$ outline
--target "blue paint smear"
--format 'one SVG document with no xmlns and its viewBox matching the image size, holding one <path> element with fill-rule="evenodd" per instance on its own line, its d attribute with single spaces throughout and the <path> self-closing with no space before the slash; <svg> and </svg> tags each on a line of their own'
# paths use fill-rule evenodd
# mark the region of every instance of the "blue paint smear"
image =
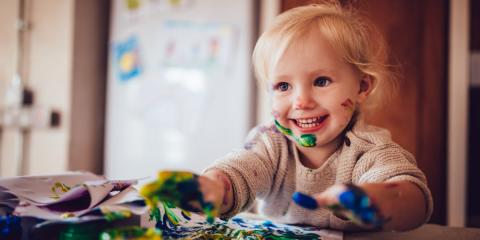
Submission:
<svg viewBox="0 0 480 240">
<path fill-rule="evenodd" d="M 295 192 L 292 197 L 293 201 L 300 206 L 304 207 L 305 208 L 313 210 L 314 209 L 318 208 L 318 204 L 316 200 L 310 196 L 306 194 L 304 194 L 300 192 Z"/>
</svg>

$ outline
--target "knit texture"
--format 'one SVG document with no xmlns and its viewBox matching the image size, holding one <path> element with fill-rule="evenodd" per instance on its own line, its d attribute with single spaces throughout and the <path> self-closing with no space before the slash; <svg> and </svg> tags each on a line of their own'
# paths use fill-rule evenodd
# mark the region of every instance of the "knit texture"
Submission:
<svg viewBox="0 0 480 240">
<path fill-rule="evenodd" d="M 232 182 L 234 201 L 232 209 L 221 217 L 227 218 L 247 209 L 251 206 L 255 199 L 259 200 L 259 209 L 261 213 L 274 220 L 280 222 L 294 224 L 305 224 L 322 227 L 343 230 L 358 230 L 362 228 L 350 222 L 340 219 L 326 209 L 308 210 L 294 204 L 290 197 L 297 191 L 309 194 L 320 193 L 334 184 L 341 183 L 351 183 L 355 184 L 372 183 L 406 180 L 416 184 L 423 193 L 427 204 L 426 223 L 429 219 L 433 210 L 433 203 L 431 193 L 427 186 L 425 175 L 416 165 L 416 161 L 412 155 L 391 140 L 390 132 L 381 128 L 365 125 L 362 121 L 358 121 L 351 131 L 346 132 L 344 138 L 344 144 L 333 153 L 319 169 L 309 169 L 300 162 L 299 153 L 295 144 L 279 132 L 272 123 L 254 128 L 248 135 L 248 140 L 243 149 L 236 150 L 216 161 L 214 165 L 205 171 L 215 169 L 224 172 Z"/>
</svg>

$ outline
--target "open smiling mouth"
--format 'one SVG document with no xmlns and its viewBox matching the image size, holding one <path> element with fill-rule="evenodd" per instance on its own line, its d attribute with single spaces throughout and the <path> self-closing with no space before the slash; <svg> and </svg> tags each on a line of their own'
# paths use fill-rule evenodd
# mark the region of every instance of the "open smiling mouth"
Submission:
<svg viewBox="0 0 480 240">
<path fill-rule="evenodd" d="M 323 122 L 327 119 L 329 115 L 327 113 L 327 115 L 310 118 L 303 118 L 295 119 L 291 119 L 295 124 L 298 127 L 302 129 L 308 130 L 309 129 L 314 129 L 322 125 Z"/>
</svg>

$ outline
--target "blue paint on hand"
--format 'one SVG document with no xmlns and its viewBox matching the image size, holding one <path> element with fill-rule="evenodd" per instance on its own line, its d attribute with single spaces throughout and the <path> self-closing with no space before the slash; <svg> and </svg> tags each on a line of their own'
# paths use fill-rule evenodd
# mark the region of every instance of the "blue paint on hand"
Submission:
<svg viewBox="0 0 480 240">
<path fill-rule="evenodd" d="M 340 193 L 339 199 L 340 203 L 345 207 L 349 209 L 354 209 L 355 207 L 355 196 L 353 192 L 351 191 L 346 191 L 341 194 Z"/>
<path fill-rule="evenodd" d="M 342 206 L 353 213 L 354 221 L 364 224 L 377 226 L 381 226 L 385 220 L 379 215 L 379 210 L 373 205 L 370 199 L 366 193 L 360 188 L 356 186 L 351 184 L 347 184 L 347 190 L 339 195 L 339 201 Z"/>
<path fill-rule="evenodd" d="M 292 197 L 293 201 L 300 206 L 309 209 L 313 209 L 311 210 L 318 208 L 318 204 L 316 200 L 310 196 L 309 195 L 298 192 L 295 192 Z"/>
</svg>

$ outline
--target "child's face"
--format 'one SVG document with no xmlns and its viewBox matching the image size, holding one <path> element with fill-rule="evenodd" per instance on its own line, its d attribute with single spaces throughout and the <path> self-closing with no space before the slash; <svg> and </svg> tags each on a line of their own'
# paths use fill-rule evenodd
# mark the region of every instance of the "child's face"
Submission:
<svg viewBox="0 0 480 240">
<path fill-rule="evenodd" d="M 314 134 L 316 138 L 316 147 L 324 147 L 336 143 L 340 135 L 348 124 L 353 114 L 356 104 L 363 102 L 366 97 L 370 83 L 366 80 L 361 80 L 362 75 L 350 64 L 345 62 L 323 38 L 317 30 L 312 32 L 287 49 L 275 68 L 270 82 L 272 90 L 272 108 L 274 117 L 283 127 L 291 129 L 294 135 L 299 136 L 306 134 Z"/>
</svg>

